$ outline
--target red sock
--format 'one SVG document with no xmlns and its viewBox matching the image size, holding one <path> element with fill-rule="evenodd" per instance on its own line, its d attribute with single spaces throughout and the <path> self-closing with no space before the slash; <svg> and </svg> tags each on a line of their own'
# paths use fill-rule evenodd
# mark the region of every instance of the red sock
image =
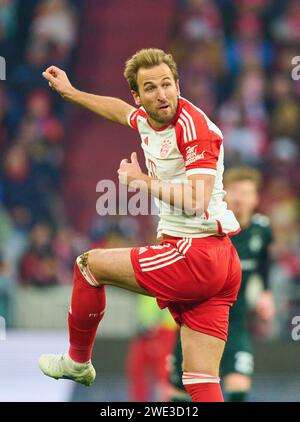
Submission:
<svg viewBox="0 0 300 422">
<path fill-rule="evenodd" d="M 220 380 L 218 377 L 214 377 L 207 374 L 199 374 L 184 372 L 183 375 L 183 383 L 186 390 L 192 399 L 193 402 L 224 402 L 224 400 L 221 389 L 220 384 Z"/>
<path fill-rule="evenodd" d="M 94 342 L 98 326 L 104 314 L 106 300 L 104 287 L 95 287 L 90 284 L 81 272 L 76 260 L 75 262 L 74 269 L 74 283 L 71 302 L 71 306 L 68 319 L 70 348 L 69 349 L 69 355 L 74 361 L 82 363 L 86 362 L 91 359 Z M 89 278 L 93 277 L 89 272 Z"/>
</svg>

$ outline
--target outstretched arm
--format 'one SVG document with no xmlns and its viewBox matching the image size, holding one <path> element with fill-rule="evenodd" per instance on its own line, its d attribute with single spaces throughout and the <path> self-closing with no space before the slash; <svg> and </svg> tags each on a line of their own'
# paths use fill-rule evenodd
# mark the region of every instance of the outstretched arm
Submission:
<svg viewBox="0 0 300 422">
<path fill-rule="evenodd" d="M 135 109 L 133 106 L 117 98 L 96 95 L 84 92 L 77 89 L 70 82 L 66 73 L 61 69 L 55 66 L 51 66 L 43 72 L 43 76 L 48 82 L 50 87 L 60 94 L 65 99 L 81 106 L 95 113 L 108 120 L 128 126 L 128 117 Z"/>
</svg>

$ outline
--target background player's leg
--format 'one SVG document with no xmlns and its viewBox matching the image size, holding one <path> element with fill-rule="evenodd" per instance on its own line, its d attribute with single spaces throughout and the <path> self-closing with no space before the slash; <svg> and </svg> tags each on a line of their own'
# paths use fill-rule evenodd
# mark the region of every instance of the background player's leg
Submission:
<svg viewBox="0 0 300 422">
<path fill-rule="evenodd" d="M 224 401 L 220 386 L 219 371 L 219 367 L 225 344 L 221 339 L 195 331 L 184 325 L 181 328 L 181 339 L 183 358 L 183 383 L 186 389 L 194 401 L 202 402 L 219 401 Z"/>
<path fill-rule="evenodd" d="M 155 377 L 156 397 L 157 401 L 162 402 L 168 401 L 170 396 L 169 391 L 170 387 L 169 378 L 169 369 L 168 360 L 169 360 L 174 347 L 175 337 L 175 331 L 173 328 L 159 327 L 154 332 L 151 340 L 150 347 L 150 352 L 152 352 L 153 368 L 153 374 Z"/>
<path fill-rule="evenodd" d="M 175 346 L 172 353 L 170 365 L 170 382 L 171 386 L 170 391 L 170 402 L 189 402 L 191 401 L 190 397 L 187 393 L 182 383 L 182 351 L 180 337 L 180 333 L 178 330 L 176 338 Z"/>
<path fill-rule="evenodd" d="M 242 402 L 246 400 L 251 388 L 251 381 L 254 369 L 254 360 L 250 336 L 244 325 L 239 323 L 236 317 L 241 316 L 241 321 L 245 320 L 243 314 L 237 314 L 236 311 L 230 321 L 230 330 L 221 363 L 221 370 L 223 383 L 226 394 L 226 401 L 233 402 Z M 241 307 L 241 302 L 239 304 Z"/>
<path fill-rule="evenodd" d="M 128 384 L 128 398 L 130 402 L 142 402 L 150 400 L 150 396 L 148 376 L 148 367 L 149 361 L 147 353 L 148 344 L 148 340 L 146 336 L 142 335 L 139 335 L 131 341 L 129 347 L 126 365 L 126 369 Z"/>
<path fill-rule="evenodd" d="M 232 373 L 225 376 L 223 380 L 224 382 L 224 388 L 226 392 L 227 400 L 229 402 L 245 402 L 251 388 L 251 378 L 247 376 L 237 373 Z"/>
</svg>

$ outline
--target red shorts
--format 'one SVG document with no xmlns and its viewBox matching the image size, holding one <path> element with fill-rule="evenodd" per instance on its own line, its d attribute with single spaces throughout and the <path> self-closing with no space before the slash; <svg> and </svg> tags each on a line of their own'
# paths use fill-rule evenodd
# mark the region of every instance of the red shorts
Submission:
<svg viewBox="0 0 300 422">
<path fill-rule="evenodd" d="M 157 299 L 157 303 L 161 309 L 168 307 L 174 319 L 179 325 L 184 324 L 193 330 L 217 337 L 226 341 L 228 332 L 229 309 L 236 300 L 241 281 L 241 268 L 238 255 L 233 245 L 228 237 L 220 237 L 210 236 L 197 239 L 177 238 L 169 237 L 162 241 L 160 245 L 134 248 L 131 251 L 131 259 L 137 282 L 144 289 Z"/>
</svg>

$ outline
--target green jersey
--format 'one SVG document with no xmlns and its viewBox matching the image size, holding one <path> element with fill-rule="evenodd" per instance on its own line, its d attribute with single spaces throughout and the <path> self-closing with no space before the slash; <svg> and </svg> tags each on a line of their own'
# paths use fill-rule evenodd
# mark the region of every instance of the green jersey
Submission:
<svg viewBox="0 0 300 422">
<path fill-rule="evenodd" d="M 246 325 L 247 309 L 246 297 L 245 293 L 250 278 L 255 274 L 259 275 L 263 283 L 265 290 L 268 286 L 268 273 L 270 265 L 269 251 L 269 247 L 272 239 L 270 223 L 268 217 L 256 213 L 252 218 L 249 226 L 245 228 L 239 233 L 231 238 L 240 258 L 242 270 L 242 280 L 238 298 L 230 312 L 230 323 L 238 323 Z"/>
</svg>

